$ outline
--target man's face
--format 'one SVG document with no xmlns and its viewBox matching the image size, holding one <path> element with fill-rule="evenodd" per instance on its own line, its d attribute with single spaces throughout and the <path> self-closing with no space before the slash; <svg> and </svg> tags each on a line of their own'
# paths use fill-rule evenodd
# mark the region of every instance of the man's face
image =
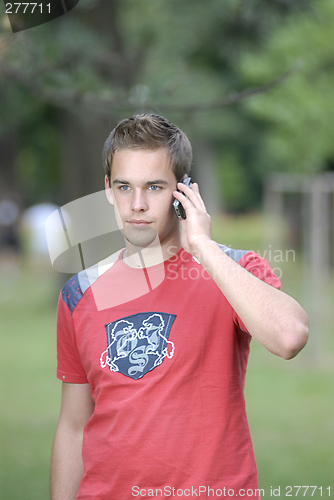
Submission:
<svg viewBox="0 0 334 500">
<path fill-rule="evenodd" d="M 114 204 L 116 217 L 120 226 L 124 227 L 122 231 L 126 239 L 133 245 L 140 247 L 147 247 L 155 240 L 157 235 L 163 248 L 170 246 L 179 246 L 180 230 L 179 223 L 172 206 L 173 198 L 173 192 L 176 188 L 176 178 L 169 165 L 169 158 L 165 148 L 160 148 L 156 150 L 121 150 L 115 152 L 112 163 L 110 185 L 112 194 L 108 188 L 108 181 L 106 177 L 106 187 L 108 199 Z"/>
</svg>

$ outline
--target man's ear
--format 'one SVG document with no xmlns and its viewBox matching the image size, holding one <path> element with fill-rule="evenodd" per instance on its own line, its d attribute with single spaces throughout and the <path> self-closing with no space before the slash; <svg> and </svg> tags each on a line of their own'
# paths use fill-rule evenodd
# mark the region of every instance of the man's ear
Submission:
<svg viewBox="0 0 334 500">
<path fill-rule="evenodd" d="M 180 182 L 182 183 L 184 179 L 188 177 L 189 176 L 185 173 L 182 179 L 180 180 L 179 181 L 176 177 L 176 181 L 177 183 Z"/>
<path fill-rule="evenodd" d="M 105 190 L 107 199 L 110 204 L 114 205 L 114 199 L 112 189 L 111 190 L 109 179 L 107 175 L 105 177 Z"/>
</svg>

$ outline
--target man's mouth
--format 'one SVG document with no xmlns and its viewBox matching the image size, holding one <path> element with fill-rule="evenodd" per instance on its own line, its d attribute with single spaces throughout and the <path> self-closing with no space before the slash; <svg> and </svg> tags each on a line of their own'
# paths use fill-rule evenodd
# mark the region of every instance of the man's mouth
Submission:
<svg viewBox="0 0 334 500">
<path fill-rule="evenodd" d="M 132 224 L 130 225 L 137 227 L 144 226 L 142 227 L 150 225 L 151 223 L 152 222 L 140 219 L 132 219 L 128 221 L 128 224 Z"/>
</svg>

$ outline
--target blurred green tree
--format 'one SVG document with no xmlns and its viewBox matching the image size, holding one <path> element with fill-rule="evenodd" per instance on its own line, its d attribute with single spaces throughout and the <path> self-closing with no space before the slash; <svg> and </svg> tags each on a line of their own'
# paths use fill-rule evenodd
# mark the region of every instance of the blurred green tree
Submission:
<svg viewBox="0 0 334 500">
<path fill-rule="evenodd" d="M 312 18 L 303 15 L 289 20 L 273 33 L 261 58 L 257 58 L 254 54 L 244 53 L 240 60 L 240 70 L 245 82 L 249 85 L 256 85 L 264 79 L 270 79 L 279 68 L 300 59 L 303 65 L 302 70 L 283 86 L 257 100 L 246 103 L 245 108 L 251 117 L 262 124 L 261 145 L 257 153 L 257 170 L 261 175 L 269 170 L 304 172 L 312 173 L 322 170 L 334 170 L 334 123 L 332 107 L 334 100 L 334 90 L 333 86 L 334 72 L 333 32 L 334 12 L 334 3 L 329 0 L 317 2 L 316 16 Z"/>
<path fill-rule="evenodd" d="M 261 59 L 274 33 L 293 16 L 294 22 L 298 22 L 300 11 L 311 12 L 312 0 L 257 0 L 239 1 L 159 0 L 81 0 L 77 8 L 68 14 L 45 25 L 12 35 L 3 13 L 0 37 L 0 94 L 1 103 L 0 134 L 15 137 L 16 147 L 12 148 L 12 161 L 7 162 L 15 171 L 16 186 L 27 200 L 50 197 L 62 203 L 103 188 L 100 152 L 106 136 L 117 120 L 132 113 L 146 111 L 158 112 L 177 122 L 190 137 L 202 161 L 195 165 L 195 175 L 207 196 L 215 191 L 217 170 L 222 172 L 219 177 L 226 208 L 240 210 L 259 201 L 261 174 L 256 166 L 258 146 L 265 131 L 263 119 L 239 103 L 254 95 L 263 93 L 281 82 L 280 76 L 294 65 L 293 58 L 277 66 L 270 74 L 257 79 L 255 92 L 248 89 L 251 79 L 240 70 L 240 61 L 244 54 Z M 212 210 L 217 209 L 217 202 L 212 194 Z"/>
</svg>

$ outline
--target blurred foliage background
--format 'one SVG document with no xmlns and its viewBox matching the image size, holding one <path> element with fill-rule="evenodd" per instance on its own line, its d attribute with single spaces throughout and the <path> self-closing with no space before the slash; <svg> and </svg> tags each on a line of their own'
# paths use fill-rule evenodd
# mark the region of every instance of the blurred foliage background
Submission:
<svg viewBox="0 0 334 500">
<path fill-rule="evenodd" d="M 333 41 L 334 3 L 330 0 L 123 0 L 80 0 L 78 6 L 66 15 L 42 26 L 13 34 L 2 3 L 0 7 L 0 201 L 10 195 L 22 214 L 26 208 L 39 203 L 61 205 L 104 188 L 101 152 L 104 141 L 117 121 L 134 113 L 151 112 L 163 114 L 186 132 L 194 147 L 193 178 L 198 181 L 209 211 L 213 215 L 215 239 L 232 246 L 264 252 L 265 228 L 261 212 L 264 179 L 272 171 L 306 174 L 334 171 L 333 110 L 334 45 Z M 41 500 L 48 497 L 48 474 L 50 450 L 59 407 L 59 385 L 55 378 L 55 306 L 60 283 L 64 279 L 31 250 L 30 255 L 20 252 L 19 261 L 5 254 L 6 266 L 1 267 L 0 284 L 2 405 L 0 426 L 1 446 L 0 469 L 2 498 Z M 295 361 L 285 363 L 254 344 L 249 369 L 246 391 L 251 428 L 259 468 L 260 484 L 269 493 L 269 488 L 297 484 L 333 487 L 334 456 L 333 349 L 333 280 L 328 279 L 323 288 L 321 357 L 314 358 L 311 343 Z M 294 262 L 281 262 L 283 289 L 306 305 L 312 303 L 312 290 L 304 275 L 305 267 L 297 245 Z M 20 248 L 27 248 L 27 233 L 20 231 Z M 321 498 L 318 490 L 312 498 Z"/>
<path fill-rule="evenodd" d="M 0 135 L 2 143 L 1 190 L 16 190 L 25 204 L 46 199 L 63 203 L 103 187 L 100 164 L 101 147 L 108 133 L 119 119 L 136 112 L 151 111 L 163 114 L 183 128 L 190 137 L 196 149 L 205 150 L 211 159 L 206 165 L 195 163 L 194 169 L 205 192 L 212 190 L 212 206 L 214 210 L 242 211 L 260 207 L 263 176 L 270 170 L 309 172 L 334 169 L 333 122 L 329 102 L 333 102 L 333 1 L 292 0 L 203 1 L 149 0 L 82 0 L 72 12 L 47 24 L 13 35 L 3 13 L 0 37 L 0 100 L 1 104 Z M 216 181 L 204 180 L 214 174 Z"/>
</svg>

